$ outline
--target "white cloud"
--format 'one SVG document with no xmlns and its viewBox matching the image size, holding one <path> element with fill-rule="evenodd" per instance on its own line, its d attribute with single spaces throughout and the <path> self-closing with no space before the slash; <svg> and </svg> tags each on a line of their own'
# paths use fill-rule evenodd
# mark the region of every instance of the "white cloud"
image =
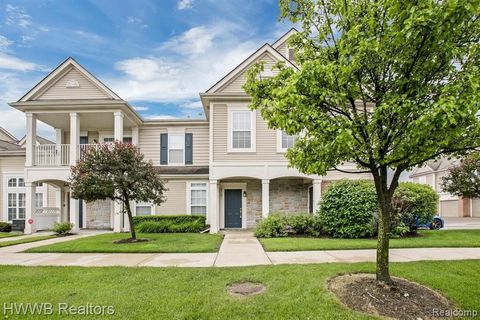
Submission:
<svg viewBox="0 0 480 320">
<path fill-rule="evenodd" d="M 146 111 L 150 109 L 148 107 L 138 106 L 133 106 L 133 109 L 137 111 Z"/>
<path fill-rule="evenodd" d="M 45 71 L 47 70 L 43 67 L 39 65 L 29 61 L 23 60 L 14 56 L 3 53 L 0 53 L 0 69 L 12 70 L 25 72 L 32 71 Z"/>
<path fill-rule="evenodd" d="M 97 34 L 90 32 L 79 30 L 74 30 L 73 33 L 78 36 L 87 40 L 95 42 L 101 42 L 105 39 L 103 37 Z"/>
<path fill-rule="evenodd" d="M 181 104 L 180 108 L 181 107 L 183 109 L 197 109 L 199 110 L 203 109 L 203 108 L 202 104 L 200 100 L 196 100 L 198 101 L 192 101 Z"/>
<path fill-rule="evenodd" d="M 177 9 L 180 10 L 191 9 L 193 6 L 194 0 L 179 0 L 177 3 Z"/>
<path fill-rule="evenodd" d="M 29 27 L 32 23 L 32 20 L 30 15 L 26 14 L 26 12 L 21 8 L 20 7 L 9 4 L 7 4 L 5 9 L 6 11 L 6 18 L 5 20 L 6 24 L 11 25 L 16 25 L 22 27 L 20 28 L 25 28 Z"/>
<path fill-rule="evenodd" d="M 175 36 L 163 43 L 155 53 L 141 57 L 137 57 L 121 61 L 116 64 L 116 68 L 122 72 L 123 76 L 108 80 L 109 86 L 124 99 L 134 101 L 144 101 L 178 103 L 181 109 L 185 110 L 191 108 L 199 97 L 199 92 L 204 92 L 245 59 L 263 43 L 263 39 L 253 39 L 249 41 L 242 41 L 239 35 L 243 27 L 229 22 L 220 21 L 212 25 L 203 25 L 192 28 L 179 35 Z M 202 39 L 205 43 L 197 42 L 198 38 Z M 192 33 L 198 36 L 193 38 Z"/>
<path fill-rule="evenodd" d="M 171 115 L 153 114 L 154 115 L 149 115 L 145 117 L 144 118 L 148 120 L 164 120 L 179 119 L 176 117 Z"/>
<path fill-rule="evenodd" d="M 8 48 L 13 42 L 4 36 L 0 35 L 0 51 L 4 51 L 8 49 Z"/>
<path fill-rule="evenodd" d="M 171 50 L 181 54 L 202 54 L 206 52 L 212 45 L 213 40 L 220 30 L 217 30 L 217 28 L 208 28 L 205 26 L 200 26 L 189 29 L 185 32 L 179 36 L 173 38 L 168 41 L 162 45 L 160 49 Z"/>
</svg>

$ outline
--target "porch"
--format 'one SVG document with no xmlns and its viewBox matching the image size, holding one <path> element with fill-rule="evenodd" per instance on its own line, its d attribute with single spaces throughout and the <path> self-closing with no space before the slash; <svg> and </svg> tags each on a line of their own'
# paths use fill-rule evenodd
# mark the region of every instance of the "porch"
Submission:
<svg viewBox="0 0 480 320">
<path fill-rule="evenodd" d="M 234 177 L 210 181 L 209 196 L 210 200 L 209 211 L 209 217 L 212 234 L 220 229 L 239 228 L 243 229 L 254 228 L 261 219 L 267 217 L 271 213 L 293 214 L 304 213 L 313 213 L 320 199 L 321 189 L 321 180 L 316 180 L 306 177 L 297 177 L 293 176 L 270 179 L 257 179 L 249 177 Z"/>
</svg>

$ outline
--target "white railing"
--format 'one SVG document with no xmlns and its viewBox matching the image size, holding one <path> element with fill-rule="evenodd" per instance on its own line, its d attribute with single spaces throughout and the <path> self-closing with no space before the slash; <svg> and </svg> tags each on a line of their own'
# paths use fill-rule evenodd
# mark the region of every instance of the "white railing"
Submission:
<svg viewBox="0 0 480 320">
<path fill-rule="evenodd" d="M 70 144 L 44 144 L 42 145 L 36 145 L 34 148 L 34 166 L 66 166 L 70 165 Z M 103 144 L 82 144 L 76 146 L 78 159 L 83 159 L 84 156 L 88 151 L 100 148 Z M 107 143 L 109 146 L 114 144 Z"/>
<path fill-rule="evenodd" d="M 58 216 L 60 213 L 60 208 L 56 207 L 41 207 L 35 209 L 35 215 L 40 216 Z"/>
<path fill-rule="evenodd" d="M 70 157 L 70 144 L 44 144 L 42 145 L 34 145 L 34 166 L 68 166 Z"/>
</svg>

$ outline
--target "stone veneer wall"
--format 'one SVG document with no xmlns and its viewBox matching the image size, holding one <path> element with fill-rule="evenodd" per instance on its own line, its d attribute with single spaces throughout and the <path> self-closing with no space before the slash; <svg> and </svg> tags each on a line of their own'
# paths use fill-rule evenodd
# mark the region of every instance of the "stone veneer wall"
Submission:
<svg viewBox="0 0 480 320">
<path fill-rule="evenodd" d="M 270 181 L 270 201 L 269 205 L 270 209 L 270 213 L 280 213 L 284 214 L 295 213 L 308 213 L 308 188 L 311 184 L 305 183 L 303 179 L 276 179 Z"/>
<path fill-rule="evenodd" d="M 257 223 L 262 217 L 262 186 L 260 180 L 247 180 L 247 197 L 246 201 L 247 211 L 247 228 L 251 228 L 255 227 Z"/>
<path fill-rule="evenodd" d="M 86 227 L 90 229 L 111 229 L 111 200 L 97 200 L 97 201 L 86 203 Z"/>
</svg>

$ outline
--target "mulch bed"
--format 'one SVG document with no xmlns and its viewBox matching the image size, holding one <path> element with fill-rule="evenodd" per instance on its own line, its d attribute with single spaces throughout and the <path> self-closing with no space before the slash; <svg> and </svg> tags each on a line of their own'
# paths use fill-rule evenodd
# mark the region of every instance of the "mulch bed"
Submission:
<svg viewBox="0 0 480 320">
<path fill-rule="evenodd" d="M 115 244 L 119 244 L 136 243 L 147 242 L 151 240 L 147 239 L 136 239 L 126 238 L 128 239 L 124 239 L 114 240 L 113 243 Z"/>
<path fill-rule="evenodd" d="M 246 281 L 248 282 L 239 282 L 231 284 L 227 287 L 227 290 L 230 295 L 240 297 L 255 295 L 262 293 L 266 290 L 266 288 L 263 284 L 259 283 L 250 282 Z"/>
<path fill-rule="evenodd" d="M 449 310 L 454 308 L 454 305 L 446 298 L 437 292 L 422 285 L 399 278 L 393 278 L 396 286 L 393 287 L 378 283 L 375 279 L 375 275 L 371 274 L 346 274 L 335 277 L 329 280 L 328 285 L 329 289 L 349 308 L 358 311 L 377 316 L 383 316 L 395 319 L 435 319 L 433 314 L 435 310 Z"/>
</svg>

